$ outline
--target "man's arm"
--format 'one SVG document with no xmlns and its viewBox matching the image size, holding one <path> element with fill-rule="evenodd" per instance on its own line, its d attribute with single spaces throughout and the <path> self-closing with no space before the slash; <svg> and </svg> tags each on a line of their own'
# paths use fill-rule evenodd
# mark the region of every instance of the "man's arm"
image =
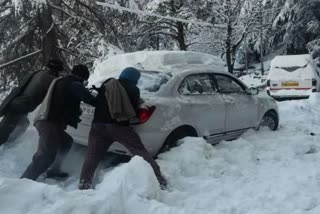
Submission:
<svg viewBox="0 0 320 214">
<path fill-rule="evenodd" d="M 84 87 L 84 85 L 79 82 L 73 82 L 71 85 L 71 91 L 72 95 L 76 96 L 77 97 L 82 101 L 93 106 L 97 105 L 96 104 L 96 99 L 89 91 L 89 90 Z"/>
<path fill-rule="evenodd" d="M 132 99 L 132 103 L 135 110 L 137 112 L 141 104 L 142 100 L 140 96 L 140 90 L 141 89 L 137 88 L 133 91 L 135 92 L 131 95 L 133 96 Z"/>
</svg>

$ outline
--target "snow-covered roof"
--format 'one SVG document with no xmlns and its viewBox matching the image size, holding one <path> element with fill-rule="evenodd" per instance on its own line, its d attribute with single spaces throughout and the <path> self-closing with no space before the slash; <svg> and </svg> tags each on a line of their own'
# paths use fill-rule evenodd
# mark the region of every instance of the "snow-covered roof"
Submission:
<svg viewBox="0 0 320 214">
<path fill-rule="evenodd" d="M 295 66 L 302 67 L 309 63 L 312 59 L 310 55 L 308 54 L 304 54 L 302 55 L 290 55 L 276 56 L 271 62 L 271 68 L 279 67 L 280 68 L 287 67 L 291 67 Z"/>
<path fill-rule="evenodd" d="M 224 65 L 223 61 L 218 57 L 208 54 L 200 53 L 196 52 L 182 51 L 142 51 L 131 53 L 116 55 L 109 58 L 96 66 L 94 72 L 91 76 L 89 80 L 90 84 L 95 82 L 99 79 L 104 79 L 111 76 L 116 77 L 124 68 L 129 67 L 134 67 L 138 69 L 143 70 L 160 71 L 173 73 L 178 72 L 180 73 L 191 69 L 202 68 L 209 68 L 218 71 L 223 71 Z"/>
</svg>

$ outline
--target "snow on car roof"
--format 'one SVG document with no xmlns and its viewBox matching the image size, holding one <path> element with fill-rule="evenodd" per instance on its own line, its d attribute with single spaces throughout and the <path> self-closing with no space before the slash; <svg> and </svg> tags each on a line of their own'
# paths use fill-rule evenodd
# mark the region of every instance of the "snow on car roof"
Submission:
<svg viewBox="0 0 320 214">
<path fill-rule="evenodd" d="M 124 68 L 129 67 L 134 67 L 141 70 L 149 70 L 167 72 L 173 73 L 178 72 L 182 72 L 191 68 L 204 67 L 222 71 L 224 66 L 223 61 L 218 57 L 208 54 L 186 51 L 141 51 L 130 53 L 117 55 L 109 58 L 96 66 L 93 74 L 91 75 L 89 80 L 90 84 L 94 84 L 96 82 L 111 76 L 116 77 Z"/>
<path fill-rule="evenodd" d="M 290 67 L 295 66 L 302 67 L 309 63 L 312 59 L 310 55 L 308 54 L 304 54 L 302 55 L 290 55 L 276 56 L 271 62 L 271 68 L 280 67 L 280 68 L 285 67 Z"/>
</svg>

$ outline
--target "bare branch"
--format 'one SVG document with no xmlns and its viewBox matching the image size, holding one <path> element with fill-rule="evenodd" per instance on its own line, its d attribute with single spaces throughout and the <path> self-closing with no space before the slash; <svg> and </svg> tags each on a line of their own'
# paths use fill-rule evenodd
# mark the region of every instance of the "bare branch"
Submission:
<svg viewBox="0 0 320 214">
<path fill-rule="evenodd" d="M 3 7 L 8 3 L 9 3 L 10 0 L 3 0 L 5 1 L 1 2 L 0 6 Z"/>
<path fill-rule="evenodd" d="M 2 8 L 0 8 L 0 13 L 1 13 L 9 9 L 14 8 L 14 6 L 12 5 L 8 6 L 6 6 Z"/>
<path fill-rule="evenodd" d="M 103 23 L 105 22 L 103 18 L 101 17 L 100 16 L 93 8 L 88 5 L 87 5 L 80 1 L 78 1 L 79 4 L 84 7 L 92 13 L 99 21 L 99 22 Z M 94 3 L 96 6 L 95 2 Z"/>
<path fill-rule="evenodd" d="M 38 54 L 42 52 L 42 50 L 38 50 L 36 51 L 31 53 L 16 59 L 1 65 L 0 64 L 0 69 L 3 69 L 13 64 L 15 64 L 20 61 L 24 60 L 28 58 Z"/>
<path fill-rule="evenodd" d="M 77 15 L 73 17 L 76 18 L 80 18 L 78 19 L 88 20 L 93 22 L 97 21 L 95 20 L 87 17 L 83 17 L 83 14 L 81 14 L 77 11 L 75 10 L 71 7 L 64 1 L 61 2 L 70 10 L 76 14 Z"/>
<path fill-rule="evenodd" d="M 178 29 L 167 26 L 156 26 L 150 29 L 146 30 L 145 29 L 145 33 L 146 33 L 154 31 L 169 30 L 174 31 L 172 32 L 177 32 L 177 30 Z"/>
<path fill-rule="evenodd" d="M 43 37 L 42 35 L 42 39 L 46 38 L 46 37 L 53 29 L 55 24 L 53 21 L 50 27 L 47 31 Z"/>
<path fill-rule="evenodd" d="M 55 5 L 50 2 L 48 2 L 49 5 L 55 9 L 60 11 L 71 17 L 76 18 L 74 16 L 60 7 L 59 7 Z"/>
<path fill-rule="evenodd" d="M 55 47 L 58 49 L 65 52 L 70 54 L 71 55 L 79 57 L 81 57 L 81 55 L 75 53 L 64 48 L 60 47 Z M 89 54 L 83 54 L 83 55 L 93 58 L 98 58 L 100 57 Z"/>
<path fill-rule="evenodd" d="M 30 24 L 35 20 L 35 17 L 33 17 L 33 18 L 19 28 L 17 31 L 13 32 L 13 36 L 14 35 L 18 33 L 24 28 Z"/>
<path fill-rule="evenodd" d="M 179 38 L 177 36 L 177 35 L 172 34 L 164 32 L 154 32 L 156 33 L 149 34 L 149 38 L 150 37 L 157 35 L 162 35 L 169 36 L 175 39 Z"/>
<path fill-rule="evenodd" d="M 0 23 L 6 20 L 11 16 L 14 14 L 11 12 L 10 13 L 6 15 L 1 17 L 0 22 Z"/>
<path fill-rule="evenodd" d="M 185 45 L 188 47 L 196 44 L 203 45 L 207 45 L 211 43 L 209 42 L 193 42 Z"/>
</svg>

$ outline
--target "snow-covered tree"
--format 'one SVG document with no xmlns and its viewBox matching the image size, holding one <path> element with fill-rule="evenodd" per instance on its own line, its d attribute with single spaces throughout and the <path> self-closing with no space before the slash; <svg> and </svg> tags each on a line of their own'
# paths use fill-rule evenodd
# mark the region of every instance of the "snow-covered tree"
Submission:
<svg viewBox="0 0 320 214">
<path fill-rule="evenodd" d="M 28 1 L 10 0 L 2 0 L 0 4 L 0 9 L 1 13 L 0 20 L 0 28 L 4 29 L 0 34 L 0 67 L 2 76 L 14 81 L 20 79 L 26 72 L 40 68 L 51 58 L 59 58 L 64 61 L 69 68 L 76 63 L 84 63 L 88 65 L 92 64 L 94 60 L 104 54 L 101 47 L 109 43 L 116 43 L 118 25 L 108 25 L 109 18 L 103 9 L 98 7 L 95 1 L 89 0 L 32 0 Z"/>
<path fill-rule="evenodd" d="M 188 30 L 188 24 L 182 22 L 163 19 L 155 17 L 145 17 L 143 20 L 143 24 L 139 31 L 146 32 L 145 36 L 155 42 L 154 48 L 157 49 L 161 46 L 167 46 L 168 41 L 171 40 L 175 42 L 180 50 L 187 50 L 188 46 L 186 39 L 186 33 Z M 190 9 L 191 1 L 177 0 L 163 0 L 159 1 L 150 1 L 145 7 L 146 10 L 152 13 L 155 13 L 164 16 L 194 20 L 194 15 Z"/>
<path fill-rule="evenodd" d="M 236 54 L 238 49 L 243 41 L 247 26 L 242 16 L 243 8 L 246 0 L 211 0 L 212 12 L 212 18 L 215 25 L 219 28 L 218 32 L 221 36 L 220 44 L 222 49 L 222 56 L 225 56 L 225 58 L 228 70 L 231 73 L 233 73 L 234 64 L 236 60 Z"/>
</svg>

